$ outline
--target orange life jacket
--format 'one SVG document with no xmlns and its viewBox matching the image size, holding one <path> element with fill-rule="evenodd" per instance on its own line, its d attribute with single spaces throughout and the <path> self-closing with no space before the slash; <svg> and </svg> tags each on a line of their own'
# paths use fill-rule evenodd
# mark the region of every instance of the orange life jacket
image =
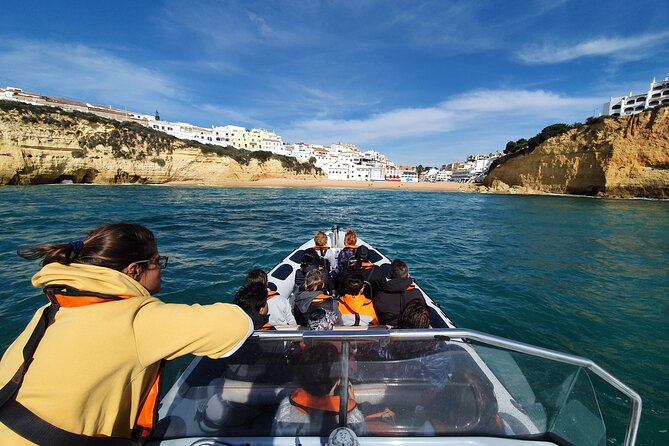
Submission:
<svg viewBox="0 0 669 446">
<path fill-rule="evenodd" d="M 280 294 L 277 292 L 279 291 L 269 290 L 267 292 L 267 300 L 269 300 L 274 297 Z"/>
<path fill-rule="evenodd" d="M 317 295 L 312 301 L 311 304 L 320 304 L 332 298 L 332 297 L 326 294 L 320 293 L 322 294 Z"/>
<path fill-rule="evenodd" d="M 364 315 L 371 318 L 370 325 L 378 325 L 378 318 L 375 310 L 372 301 L 362 294 L 354 296 L 350 294 L 347 294 L 339 298 L 339 310 L 342 315 L 350 314 L 356 316 L 356 321 L 354 325 L 359 325 L 360 315 Z"/>
<path fill-rule="evenodd" d="M 319 411 L 324 412 L 330 415 L 336 415 L 339 413 L 340 403 L 340 397 L 337 395 L 329 395 L 320 397 L 312 395 L 302 388 L 298 388 L 290 395 L 289 402 L 301 412 L 307 414 L 312 411 Z M 347 404 L 347 412 L 349 412 L 356 408 L 357 404 L 353 397 L 349 397 Z"/>
<path fill-rule="evenodd" d="M 71 287 L 53 286 L 44 288 L 44 292 L 51 303 L 44 311 L 40 321 L 24 350 L 24 362 L 11 380 L 0 391 L 3 396 L 0 400 L 0 408 L 10 410 L 12 414 L 8 420 L 2 420 L 5 425 L 13 430 L 10 423 L 17 419 L 28 419 L 42 428 L 35 427 L 32 431 L 40 431 L 35 438 L 20 432 L 14 431 L 28 440 L 39 443 L 46 441 L 56 442 L 56 437 L 62 442 L 80 441 L 94 438 L 98 445 L 102 437 L 91 437 L 64 431 L 54 426 L 26 410 L 15 399 L 29 366 L 37 346 L 48 326 L 55 322 L 55 315 L 59 308 L 76 308 L 85 306 L 117 301 L 132 297 L 128 295 L 111 295 L 77 290 Z M 151 386 L 140 404 L 135 424 L 132 430 L 131 439 L 109 438 L 111 444 L 137 444 L 136 441 L 143 442 L 147 440 L 156 424 L 157 418 L 157 401 L 159 389 L 160 376 L 164 363 L 161 363 L 157 374 Z"/>
</svg>

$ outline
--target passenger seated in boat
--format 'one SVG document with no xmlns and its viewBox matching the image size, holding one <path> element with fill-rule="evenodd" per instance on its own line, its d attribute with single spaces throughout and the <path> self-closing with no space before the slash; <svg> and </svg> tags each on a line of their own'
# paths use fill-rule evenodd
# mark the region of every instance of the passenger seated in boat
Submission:
<svg viewBox="0 0 669 446">
<path fill-rule="evenodd" d="M 446 350 L 443 342 L 431 341 L 421 341 L 396 343 L 389 346 L 387 352 L 387 359 L 398 360 L 412 359 L 415 361 L 405 362 L 405 366 L 413 370 L 407 370 L 404 376 L 421 376 L 427 374 L 427 378 L 433 381 L 436 389 L 442 389 L 448 381 L 452 368 L 451 356 Z M 416 299 L 406 304 L 398 318 L 398 328 L 405 329 L 411 329 L 430 328 L 430 316 L 428 307 L 423 301 Z"/>
<path fill-rule="evenodd" d="M 339 299 L 339 311 L 341 314 L 342 322 L 344 326 L 377 325 L 379 322 L 372 301 L 363 294 L 364 282 L 359 272 L 352 271 L 345 275 L 342 281 L 342 292 L 344 293 Z"/>
<path fill-rule="evenodd" d="M 315 245 L 314 248 L 319 255 L 324 261 L 325 268 L 329 271 L 332 271 L 336 265 L 336 261 L 334 253 L 332 249 L 327 245 L 328 241 L 327 235 L 321 231 L 317 231 L 314 235 L 314 241 Z"/>
<path fill-rule="evenodd" d="M 304 285 L 305 290 L 300 292 L 295 299 L 295 305 L 293 310 L 295 319 L 299 325 L 310 327 L 310 314 L 319 309 L 323 311 L 322 318 L 315 318 L 315 326 L 323 328 L 329 325 L 328 319 L 333 324 L 341 324 L 337 301 L 328 295 L 320 271 L 316 270 L 312 270 L 307 273 Z M 322 321 L 325 325 L 321 324 Z"/>
<path fill-rule="evenodd" d="M 268 277 L 264 270 L 260 269 L 255 269 L 248 272 L 246 276 L 246 284 L 257 283 L 261 284 L 267 291 L 267 299 L 269 319 L 269 323 L 274 326 L 281 325 L 298 325 L 291 310 L 291 306 L 286 297 L 279 295 L 278 292 L 267 289 L 268 283 Z"/>
<path fill-rule="evenodd" d="M 269 322 L 267 295 L 266 287 L 259 283 L 251 283 L 239 289 L 235 295 L 233 302 L 245 311 L 249 316 L 253 322 L 254 330 L 266 330 L 275 329 Z"/>
<path fill-rule="evenodd" d="M 309 271 L 316 270 L 320 272 L 326 289 L 332 295 L 334 291 L 334 282 L 330 273 L 326 268 L 321 258 L 314 248 L 309 248 L 304 251 L 301 262 L 300 268 L 296 271 L 295 278 L 295 286 L 297 290 L 295 294 L 304 290 L 304 284 L 306 275 Z"/>
<path fill-rule="evenodd" d="M 355 255 L 355 262 L 351 265 L 350 263 L 350 268 L 360 272 L 365 283 L 364 294 L 370 299 L 372 298 L 375 292 L 379 290 L 382 283 L 385 282 L 385 276 L 381 268 L 369 261 L 369 248 L 363 245 L 358 248 Z"/>
<path fill-rule="evenodd" d="M 272 435 L 276 436 L 321 435 L 327 435 L 338 426 L 338 417 L 340 405 L 339 386 L 341 381 L 339 375 L 341 369 L 338 350 L 333 344 L 325 343 L 312 346 L 302 352 L 296 372 L 296 378 L 299 386 L 291 395 L 284 398 L 279 405 L 272 428 Z M 347 410 L 347 426 L 354 430 L 358 435 L 365 435 L 367 431 L 362 412 L 358 409 L 350 383 L 345 384 L 349 386 Z"/>
<path fill-rule="evenodd" d="M 348 229 L 345 234 L 344 240 L 345 246 L 339 253 L 337 260 L 337 272 L 342 273 L 346 268 L 349 262 L 349 260 L 355 257 L 355 254 L 359 246 L 357 244 L 357 236 L 354 230 Z"/>
<path fill-rule="evenodd" d="M 379 323 L 383 325 L 389 325 L 395 327 L 398 325 L 398 317 L 404 307 L 413 300 L 419 300 L 425 304 L 425 300 L 421 291 L 415 288 L 407 266 L 403 261 L 396 259 L 390 265 L 387 281 L 381 283 L 381 288 L 373 297 L 374 306 L 379 317 Z"/>
<path fill-rule="evenodd" d="M 397 328 L 402 329 L 410 329 L 431 328 L 430 323 L 430 316 L 429 309 L 426 303 L 418 299 L 415 299 L 405 305 L 398 318 L 398 324 Z"/>
</svg>

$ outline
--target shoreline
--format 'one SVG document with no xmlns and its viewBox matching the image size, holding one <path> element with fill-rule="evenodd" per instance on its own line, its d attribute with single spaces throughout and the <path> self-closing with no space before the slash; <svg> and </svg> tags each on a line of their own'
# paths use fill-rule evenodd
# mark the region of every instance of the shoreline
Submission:
<svg viewBox="0 0 669 446">
<path fill-rule="evenodd" d="M 344 181 L 321 179 L 266 178 L 257 180 L 243 180 L 223 181 L 214 183 L 197 181 L 176 181 L 163 183 L 168 186 L 201 186 L 224 187 L 261 187 L 294 188 L 324 188 L 347 189 L 393 190 L 429 191 L 440 192 L 476 192 L 475 186 L 470 183 L 437 182 L 433 183 L 425 182 L 408 183 L 380 181 Z"/>
</svg>

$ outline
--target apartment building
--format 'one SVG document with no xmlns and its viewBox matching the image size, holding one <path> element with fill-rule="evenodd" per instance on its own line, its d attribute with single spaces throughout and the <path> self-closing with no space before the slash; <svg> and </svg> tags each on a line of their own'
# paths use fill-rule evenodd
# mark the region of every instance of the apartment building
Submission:
<svg viewBox="0 0 669 446">
<path fill-rule="evenodd" d="M 619 116 L 624 116 L 639 113 L 650 108 L 669 104 L 669 76 L 666 76 L 663 80 L 659 81 L 653 79 L 647 92 L 634 95 L 630 91 L 629 95 L 617 97 L 613 97 L 602 106 L 602 115 Z"/>
</svg>

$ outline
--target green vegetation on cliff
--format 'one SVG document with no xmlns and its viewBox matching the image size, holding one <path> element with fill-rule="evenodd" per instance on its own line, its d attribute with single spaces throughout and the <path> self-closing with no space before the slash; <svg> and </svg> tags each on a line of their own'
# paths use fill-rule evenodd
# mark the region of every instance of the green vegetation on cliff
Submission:
<svg viewBox="0 0 669 446">
<path fill-rule="evenodd" d="M 100 146 L 109 148 L 114 158 L 142 161 L 149 160 L 161 166 L 165 166 L 165 161 L 160 155 L 172 154 L 175 148 L 200 150 L 204 154 L 213 154 L 230 158 L 242 165 L 248 165 L 250 161 L 255 160 L 260 164 L 273 159 L 280 161 L 283 167 L 298 174 L 305 173 L 323 173 L 311 161 L 303 163 L 292 157 L 277 155 L 267 151 L 252 151 L 235 148 L 231 146 L 224 147 L 187 140 L 183 140 L 132 121 L 119 121 L 102 117 L 94 114 L 77 111 L 68 111 L 53 107 L 33 105 L 14 101 L 0 100 L 0 111 L 18 113 L 23 124 L 44 124 L 67 131 L 74 131 L 80 148 L 71 154 L 76 158 L 86 158 L 88 151 Z M 79 128 L 82 124 L 95 131 L 83 131 Z"/>
</svg>

